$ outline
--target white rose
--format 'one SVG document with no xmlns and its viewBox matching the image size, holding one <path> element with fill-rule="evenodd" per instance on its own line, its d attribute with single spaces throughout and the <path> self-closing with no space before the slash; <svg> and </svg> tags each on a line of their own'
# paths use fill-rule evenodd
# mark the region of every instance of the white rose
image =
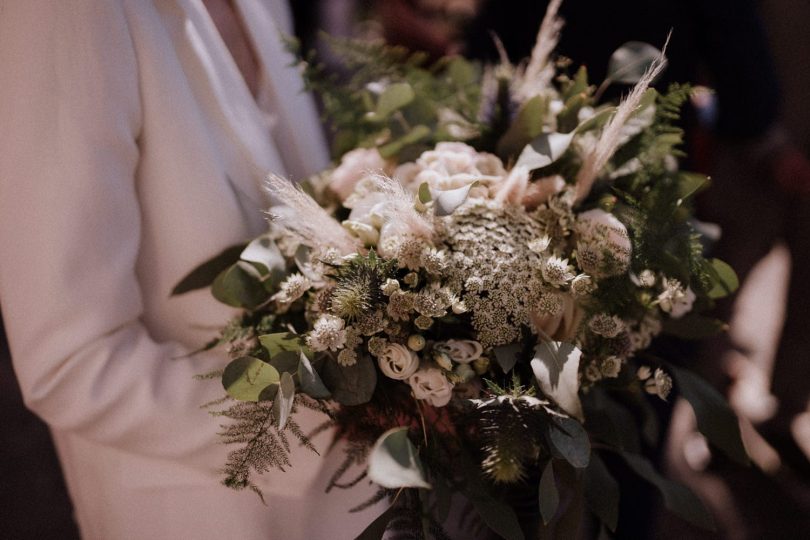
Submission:
<svg viewBox="0 0 810 540">
<path fill-rule="evenodd" d="M 384 172 L 388 165 L 379 153 L 376 148 L 358 148 L 347 153 L 342 157 L 340 165 L 332 171 L 329 186 L 332 191 L 343 201 L 350 195 L 359 181 L 369 174 Z"/>
<path fill-rule="evenodd" d="M 408 380 L 416 399 L 428 401 L 433 407 L 441 407 L 446 405 L 452 397 L 453 385 L 438 368 L 432 368 L 420 369 L 410 376 Z"/>
<path fill-rule="evenodd" d="M 483 347 L 479 342 L 472 340 L 459 340 L 451 339 L 444 342 L 437 344 L 437 348 L 448 355 L 450 359 L 459 364 L 468 364 L 480 358 L 483 352 Z"/>
<path fill-rule="evenodd" d="M 542 337 L 549 337 L 558 341 L 573 342 L 584 315 L 583 311 L 576 302 L 574 298 L 567 294 L 560 294 L 562 302 L 562 309 L 558 312 L 554 314 L 545 313 L 539 310 L 535 310 L 529 314 L 532 324 L 537 332 Z"/>
<path fill-rule="evenodd" d="M 387 377 L 397 380 L 405 380 L 412 376 L 417 370 L 419 366 L 419 357 L 405 346 L 400 344 L 388 343 L 378 358 L 378 362 L 381 370 Z"/>
<path fill-rule="evenodd" d="M 613 215 L 600 209 L 593 209 L 578 215 L 576 228 L 577 236 L 577 260 L 580 266 L 585 272 L 598 278 L 620 275 L 628 270 L 632 251 L 632 244 L 626 227 Z"/>
</svg>

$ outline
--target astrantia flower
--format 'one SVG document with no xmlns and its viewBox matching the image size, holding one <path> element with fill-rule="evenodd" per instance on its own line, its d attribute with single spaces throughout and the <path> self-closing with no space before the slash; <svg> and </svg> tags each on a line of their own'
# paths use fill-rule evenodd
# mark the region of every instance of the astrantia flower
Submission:
<svg viewBox="0 0 810 540">
<path fill-rule="evenodd" d="M 279 292 L 275 294 L 273 298 L 281 304 L 288 304 L 293 302 L 302 296 L 305 292 L 311 288 L 312 284 L 310 280 L 301 274 L 297 273 L 288 276 L 280 285 Z"/>
<path fill-rule="evenodd" d="M 598 313 L 591 318 L 588 323 L 588 326 L 591 331 L 596 334 L 606 338 L 613 338 L 626 329 L 626 324 L 617 316 L 604 313 Z"/>
<path fill-rule="evenodd" d="M 645 367 L 639 369 L 639 378 L 645 381 L 644 386 L 645 391 L 650 394 L 656 395 L 663 400 L 666 400 L 672 388 L 672 378 L 660 368 L 656 368 L 653 376 L 650 376 L 650 369 L 645 366 Z M 642 377 L 642 375 L 646 375 L 646 377 Z"/>
<path fill-rule="evenodd" d="M 442 371 L 436 368 L 430 367 L 417 370 L 408 380 L 415 398 L 421 400 L 425 400 L 435 407 L 441 407 L 447 405 L 452 396 L 453 385 L 445 376 Z"/>
<path fill-rule="evenodd" d="M 355 365 L 357 361 L 357 354 L 355 350 L 351 349 L 343 349 L 338 353 L 337 360 L 338 364 L 342 366 L 347 367 Z"/>
<path fill-rule="evenodd" d="M 609 356 L 603 359 L 600 366 L 602 375 L 607 378 L 614 378 L 618 377 L 622 367 L 622 362 L 621 358 L 614 356 Z"/>
<path fill-rule="evenodd" d="M 378 362 L 381 370 L 387 377 L 397 380 L 405 380 L 415 373 L 419 366 L 419 358 L 414 352 L 403 345 L 395 343 L 388 343 L 378 357 Z"/>
<path fill-rule="evenodd" d="M 662 310 L 670 314 L 671 318 L 680 318 L 691 310 L 696 296 L 694 292 L 688 287 L 684 288 L 682 284 L 677 280 L 664 277 L 662 280 L 663 290 L 657 297 L 657 301 Z"/>
<path fill-rule="evenodd" d="M 307 344 L 313 351 L 325 351 L 327 350 L 336 351 L 345 345 L 346 339 L 345 323 L 343 319 L 329 314 L 323 314 L 315 322 L 312 329 L 306 338 Z"/>
<path fill-rule="evenodd" d="M 597 288 L 592 278 L 586 274 L 579 274 L 571 281 L 571 293 L 576 296 L 581 297 L 586 296 L 594 292 Z"/>
<path fill-rule="evenodd" d="M 578 216 L 576 228 L 577 236 L 577 261 L 585 272 L 598 278 L 621 275 L 628 270 L 632 249 L 632 245 L 626 228 L 615 216 L 600 209 L 595 209 L 584 212 Z"/>
<path fill-rule="evenodd" d="M 553 256 L 546 259 L 543 263 L 541 272 L 546 282 L 556 287 L 562 286 L 572 279 L 576 276 L 573 266 L 568 263 L 568 259 L 563 259 L 559 257 Z"/>
</svg>

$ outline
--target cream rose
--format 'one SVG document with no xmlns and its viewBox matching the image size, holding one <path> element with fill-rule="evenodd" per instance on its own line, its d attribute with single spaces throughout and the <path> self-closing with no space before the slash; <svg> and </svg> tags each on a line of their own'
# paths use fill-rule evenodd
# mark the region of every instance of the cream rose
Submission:
<svg viewBox="0 0 810 540">
<path fill-rule="evenodd" d="M 437 344 L 436 348 L 448 355 L 452 361 L 461 364 L 469 364 L 480 358 L 483 353 L 483 347 L 479 342 L 472 340 L 459 340 L 451 339 Z"/>
<path fill-rule="evenodd" d="M 405 380 L 412 376 L 417 370 L 419 366 L 419 360 L 418 356 L 404 345 L 393 343 L 388 343 L 378 358 L 378 362 L 381 370 L 387 377 L 397 380 Z"/>
<path fill-rule="evenodd" d="M 420 400 L 425 400 L 435 407 L 441 407 L 446 405 L 452 397 L 453 385 L 439 369 L 431 367 L 417 370 L 408 380 L 415 397 Z"/>
<path fill-rule="evenodd" d="M 347 153 L 342 157 L 341 162 L 332 172 L 329 187 L 343 202 L 352 192 L 359 181 L 370 174 L 385 172 L 389 164 L 383 159 L 376 148 L 358 148 Z"/>
</svg>

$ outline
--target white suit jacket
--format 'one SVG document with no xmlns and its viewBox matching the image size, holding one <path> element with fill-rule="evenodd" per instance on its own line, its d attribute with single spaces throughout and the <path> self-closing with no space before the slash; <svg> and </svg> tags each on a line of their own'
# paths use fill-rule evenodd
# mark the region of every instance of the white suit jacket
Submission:
<svg viewBox="0 0 810 540">
<path fill-rule="evenodd" d="M 264 231 L 262 179 L 269 170 L 299 178 L 323 167 L 328 162 L 314 108 L 280 43 L 278 27 L 289 30 L 289 14 L 281 1 L 237 0 L 263 71 L 262 101 L 273 115 L 262 114 L 200 0 L 0 0 L 0 300 L 17 374 L 27 405 L 51 426 L 83 536 L 90 539 L 353 539 L 381 508 L 350 515 L 347 510 L 374 492 L 370 484 L 349 492 L 322 495 L 325 480 L 341 457 L 340 451 L 321 459 L 302 449 L 293 449 L 293 469 L 259 478 L 268 506 L 250 492 L 235 492 L 219 485 L 227 450 L 217 439 L 220 422 L 198 407 L 223 395 L 218 381 L 198 382 L 193 376 L 225 365 L 224 352 L 179 358 L 208 341 L 231 314 L 203 291 L 170 298 L 170 290 L 190 269 L 225 248 Z M 298 418 L 307 428 L 323 421 L 312 414 Z M 315 440 L 325 450 L 328 433 Z"/>
</svg>

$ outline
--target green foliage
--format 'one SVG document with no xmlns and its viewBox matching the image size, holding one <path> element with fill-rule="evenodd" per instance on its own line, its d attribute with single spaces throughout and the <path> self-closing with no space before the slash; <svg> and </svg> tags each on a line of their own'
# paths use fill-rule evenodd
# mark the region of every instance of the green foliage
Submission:
<svg viewBox="0 0 810 540">
<path fill-rule="evenodd" d="M 210 286 L 219 274 L 236 262 L 247 244 L 239 244 L 225 249 L 221 253 L 199 265 L 183 278 L 173 289 L 171 293 L 172 296 L 181 294 Z"/>
</svg>

